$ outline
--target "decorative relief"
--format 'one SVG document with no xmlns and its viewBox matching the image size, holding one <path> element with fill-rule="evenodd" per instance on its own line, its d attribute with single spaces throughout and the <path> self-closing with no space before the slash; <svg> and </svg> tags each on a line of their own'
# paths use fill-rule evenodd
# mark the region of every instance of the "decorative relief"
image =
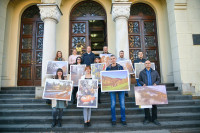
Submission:
<svg viewBox="0 0 200 133">
<path fill-rule="evenodd" d="M 115 22 L 115 19 L 119 17 L 123 17 L 127 18 L 128 21 L 130 14 L 130 8 L 131 4 L 126 4 L 124 5 L 119 3 L 118 5 L 113 5 L 112 10 L 112 17 Z"/>
<path fill-rule="evenodd" d="M 41 20 L 44 21 L 46 19 L 53 19 L 58 23 L 60 19 L 61 14 L 62 15 L 60 11 L 56 5 L 39 5 L 40 12 L 41 16 Z"/>
</svg>

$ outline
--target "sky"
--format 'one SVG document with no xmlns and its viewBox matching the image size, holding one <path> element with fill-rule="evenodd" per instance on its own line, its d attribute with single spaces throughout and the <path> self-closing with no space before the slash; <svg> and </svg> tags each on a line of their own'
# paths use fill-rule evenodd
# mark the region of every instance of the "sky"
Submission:
<svg viewBox="0 0 200 133">
<path fill-rule="evenodd" d="M 113 78 L 127 78 L 128 72 L 126 71 L 102 71 L 104 77 L 105 76 Z"/>
</svg>

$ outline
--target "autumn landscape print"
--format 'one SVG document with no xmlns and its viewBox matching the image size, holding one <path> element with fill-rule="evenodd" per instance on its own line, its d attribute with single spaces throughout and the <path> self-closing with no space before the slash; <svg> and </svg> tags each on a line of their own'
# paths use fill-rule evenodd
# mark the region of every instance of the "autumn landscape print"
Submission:
<svg viewBox="0 0 200 133">
<path fill-rule="evenodd" d="M 128 91 L 130 90 L 129 81 L 129 74 L 127 70 L 120 70 L 118 71 L 102 71 L 101 74 L 101 90 L 102 92 L 119 91 Z"/>
</svg>

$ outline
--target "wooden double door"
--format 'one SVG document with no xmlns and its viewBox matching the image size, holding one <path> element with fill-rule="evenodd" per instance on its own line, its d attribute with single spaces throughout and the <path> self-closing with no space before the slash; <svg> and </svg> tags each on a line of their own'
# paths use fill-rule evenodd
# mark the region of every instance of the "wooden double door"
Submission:
<svg viewBox="0 0 200 133">
<path fill-rule="evenodd" d="M 129 41 L 129 52 L 130 58 L 133 62 L 137 57 L 138 59 L 138 53 L 139 51 L 143 52 L 144 58 L 150 60 L 150 61 L 155 63 L 156 69 L 159 73 L 160 72 L 158 44 L 157 37 L 157 30 L 156 17 L 155 13 L 151 7 L 149 5 L 141 3 L 137 3 L 139 4 L 133 4 L 131 7 L 131 14 L 128 23 L 128 27 L 129 37 L 128 35 Z"/>
<path fill-rule="evenodd" d="M 20 39 L 18 67 L 18 80 L 17 85 L 20 86 L 40 86 L 41 84 L 41 80 L 42 60 L 43 41 L 43 37 L 44 25 L 40 18 L 35 17 L 37 18 L 26 18 L 22 19 L 21 26 Z"/>
</svg>

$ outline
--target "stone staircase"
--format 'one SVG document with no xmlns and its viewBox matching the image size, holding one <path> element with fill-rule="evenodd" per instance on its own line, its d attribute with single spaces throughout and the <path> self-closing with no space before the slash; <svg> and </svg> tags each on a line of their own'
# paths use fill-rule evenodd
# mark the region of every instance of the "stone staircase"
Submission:
<svg viewBox="0 0 200 133">
<path fill-rule="evenodd" d="M 168 97 L 169 103 L 168 105 L 158 105 L 158 120 L 161 122 L 162 126 L 157 126 L 151 123 L 144 126 L 142 122 L 144 118 L 144 114 L 143 109 L 138 108 L 135 104 L 133 97 L 126 97 L 126 111 L 127 127 L 123 127 L 120 122 L 120 111 L 119 104 L 117 99 L 116 111 L 117 117 L 117 127 L 111 127 L 110 96 L 106 93 L 101 95 L 102 103 L 101 105 L 100 103 L 98 109 L 92 109 L 92 115 L 91 120 L 92 126 L 88 128 L 83 128 L 83 115 L 82 108 L 78 108 L 70 102 L 68 108 L 64 110 L 63 119 L 63 127 L 61 128 L 56 127 L 51 129 L 51 123 L 52 119 L 51 112 L 51 107 L 45 104 L 45 100 L 41 99 L 34 99 L 35 95 L 35 87 L 13 87 L 3 88 L 0 92 L 0 132 L 123 132 L 134 132 L 142 131 L 146 132 L 151 131 L 152 133 L 157 132 L 181 132 L 185 133 L 187 132 L 196 133 L 200 133 L 200 100 L 196 100 L 192 99 L 192 96 L 187 96 L 181 95 L 181 92 L 177 90 L 178 88 L 173 86 L 175 84 L 166 84 L 167 88 Z"/>
</svg>

